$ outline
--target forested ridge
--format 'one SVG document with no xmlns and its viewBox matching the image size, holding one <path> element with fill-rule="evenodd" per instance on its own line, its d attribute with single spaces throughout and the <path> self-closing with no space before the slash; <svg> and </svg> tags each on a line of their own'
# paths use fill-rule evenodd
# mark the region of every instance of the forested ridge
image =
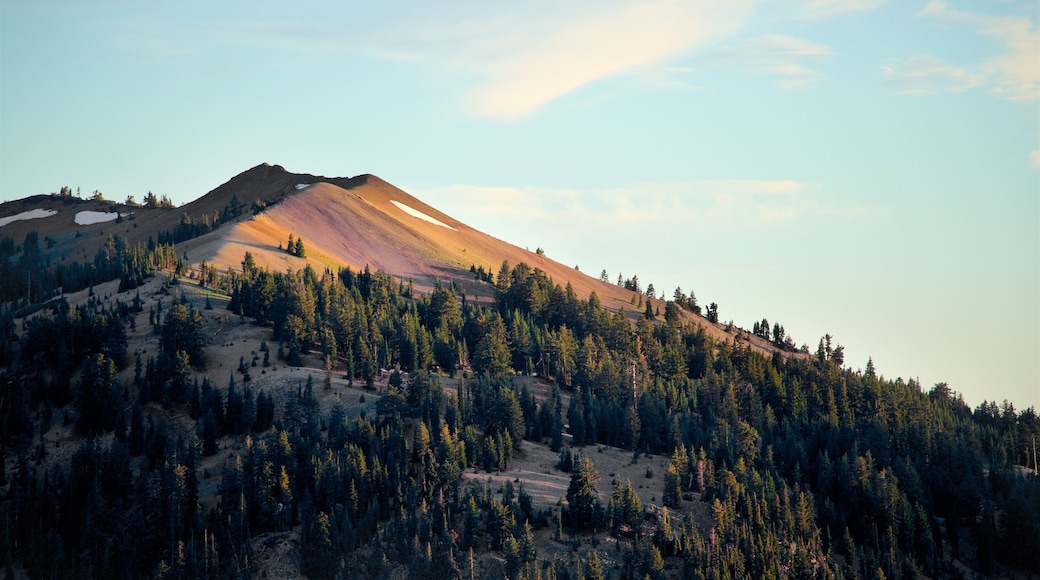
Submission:
<svg viewBox="0 0 1040 580">
<path fill-rule="evenodd" d="M 21 243 L 7 235 L 0 237 L 0 301 L 19 313 L 66 293 L 72 293 L 110 280 L 121 279 L 121 289 L 134 289 L 157 268 L 175 270 L 178 276 L 187 263 L 172 250 L 175 244 L 202 236 L 247 215 L 254 215 L 280 202 L 286 194 L 271 192 L 270 199 L 257 197 L 240 202 L 237 193 L 217 194 L 224 188 L 237 189 L 253 172 L 264 170 L 263 166 L 244 173 L 178 212 L 168 195 L 157 196 L 149 191 L 139 204 L 131 194 L 124 203 L 107 200 L 96 189 L 90 199 L 84 199 L 68 185 L 53 194 L 36 196 L 5 205 L 9 207 L 58 207 L 62 210 L 89 208 L 113 215 L 112 225 L 124 225 L 124 236 L 76 227 L 74 231 L 57 227 L 43 238 L 37 230 L 29 230 Z M 154 231 L 144 228 L 138 233 L 137 215 L 143 213 L 150 218 Z M 222 205 L 220 209 L 205 210 L 217 203 Z M 129 241 L 127 237 L 138 238 L 136 242 Z M 99 241 L 90 239 L 100 234 Z"/>
<path fill-rule="evenodd" d="M 113 272 L 134 279 L 117 294 L 73 307 L 60 298 L 16 329 L 10 308 L 0 316 L 0 443 L 3 447 L 0 558 L 8 576 L 134 578 L 249 577 L 257 572 L 252 551 L 259 536 L 283 533 L 297 541 L 300 570 L 312 578 L 362 577 L 657 578 L 870 578 L 951 577 L 1040 571 L 1040 483 L 1033 468 L 1040 425 L 1035 409 L 986 401 L 973 410 L 947 386 L 885 379 L 868 360 L 864 371 L 851 370 L 828 335 L 808 356 L 779 349 L 768 356 L 745 342 L 715 342 L 681 310 L 689 305 L 647 296 L 644 312 L 611 311 L 523 263 L 478 275 L 498 299 L 478 303 L 446 279 L 425 295 L 403 279 L 379 271 L 265 271 L 246 254 L 240 271 L 201 268 L 200 283 L 230 297 L 227 310 L 269 330 L 253 361 L 241 361 L 238 375 L 208 368 L 200 305 L 176 299 L 177 256 L 157 249 L 121 250 L 113 239 Z M 536 509 L 522 482 L 493 488 L 463 480 L 465 470 L 508 473 L 511 463 L 532 445 L 551 447 L 571 481 L 558 506 Z M 665 472 L 647 476 L 653 492 L 636 492 L 631 481 L 616 481 L 609 499 L 595 492 L 597 449 L 605 445 L 668 458 Z M 257 391 L 245 377 L 272 362 L 325 368 L 294 389 Z M 334 375 L 368 386 L 377 402 L 372 413 L 317 402 Z M 42 435 L 59 421 L 79 433 L 69 464 L 49 465 Z M 147 308 L 160 349 L 134 358 L 126 333 Z M 142 304 L 135 288 L 157 269 L 167 269 L 168 300 Z M 237 442 L 217 474 L 199 468 L 224 437 Z M 547 387 L 536 395 L 521 378 L 536 374 Z M 206 502 L 204 479 L 217 479 L 217 496 Z M 121 381 L 119 372 L 133 366 L 133 379 Z M 775 326 L 774 342 L 784 345 L 782 327 Z M 383 387 L 381 368 L 392 371 Z"/>
</svg>

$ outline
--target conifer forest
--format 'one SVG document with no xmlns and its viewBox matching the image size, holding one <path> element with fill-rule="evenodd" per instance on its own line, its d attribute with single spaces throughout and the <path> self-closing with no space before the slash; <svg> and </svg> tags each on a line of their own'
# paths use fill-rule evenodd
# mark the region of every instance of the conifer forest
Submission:
<svg viewBox="0 0 1040 580">
<path fill-rule="evenodd" d="M 367 269 L 268 271 L 245 254 L 241 269 L 201 268 L 190 281 L 165 235 L 162 243 L 133 248 L 113 237 L 91 262 L 58 268 L 37 262 L 39 238 L 0 244 L 3 306 L 0 315 L 0 563 L 8 578 L 249 578 L 260 574 L 255 554 L 262 541 L 291 542 L 300 573 L 311 578 L 690 578 L 972 578 L 1000 573 L 1032 578 L 1040 573 L 1040 480 L 1035 471 L 1040 422 L 1035 409 L 988 401 L 972 408 L 945 384 L 930 386 L 884 378 L 870 360 L 855 371 L 829 335 L 807 352 L 792 348 L 781 326 L 756 323 L 754 333 L 776 344 L 770 354 L 743 342 L 714 340 L 696 323 L 701 308 L 680 291 L 668 302 L 649 294 L 630 310 L 608 311 L 594 294 L 584 297 L 524 263 L 472 271 L 492 300 L 477 300 L 449 279 L 421 292 L 406 278 Z M 206 354 L 218 345 L 203 316 L 212 310 L 263 332 L 237 368 L 217 368 Z M 538 504 L 522 480 L 508 477 L 518 460 L 543 447 L 553 454 L 549 471 L 563 478 L 556 501 Z M 624 450 L 647 476 L 622 481 L 596 465 L 606 448 Z M 256 378 L 272 366 L 304 367 L 290 389 L 255 388 Z M 362 391 L 362 407 L 322 403 L 344 383 Z M 143 353 L 127 334 L 142 325 L 159 346 Z M 26 289 L 14 271 L 37 271 L 37 300 L 25 300 Z M 53 288 L 90 291 L 89 299 L 73 306 Z M 58 450 L 43 438 L 59 427 L 73 433 Z M 143 300 L 140 286 L 161 284 L 161 298 Z M 117 291 L 94 295 L 94 285 L 118 278 Z M 299 237 L 287 250 L 304 254 Z M 507 476 L 489 485 L 484 474 Z M 47 460 L 61 451 L 69 461 Z"/>
</svg>

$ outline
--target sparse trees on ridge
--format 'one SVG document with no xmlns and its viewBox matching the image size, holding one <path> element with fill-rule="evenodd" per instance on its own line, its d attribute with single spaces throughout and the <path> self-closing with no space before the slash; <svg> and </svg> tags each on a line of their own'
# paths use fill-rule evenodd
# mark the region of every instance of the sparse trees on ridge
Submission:
<svg viewBox="0 0 1040 580">
<path fill-rule="evenodd" d="M 286 252 L 294 256 L 302 258 L 306 258 L 306 250 L 302 238 L 294 238 L 294 234 L 290 233 L 286 247 Z"/>
<path fill-rule="evenodd" d="M 709 306 L 707 310 L 706 316 L 709 321 L 713 323 L 719 323 L 718 312 L 718 307 L 716 303 L 712 302 Z"/>
</svg>

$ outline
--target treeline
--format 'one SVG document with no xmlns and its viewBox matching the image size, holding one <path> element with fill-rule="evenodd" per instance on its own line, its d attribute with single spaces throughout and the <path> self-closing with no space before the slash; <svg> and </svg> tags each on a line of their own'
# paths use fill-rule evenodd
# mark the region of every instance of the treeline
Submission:
<svg viewBox="0 0 1040 580">
<path fill-rule="evenodd" d="M 206 234 L 246 214 L 246 203 L 240 201 L 235 193 L 222 210 L 195 216 L 183 213 L 180 220 L 173 230 L 163 230 L 158 233 L 158 244 L 171 245 L 192 239 Z M 249 205 L 249 211 L 253 216 L 259 213 L 281 201 L 280 199 L 271 200 L 255 199 Z M 161 205 L 158 207 L 174 207 Z"/>
<path fill-rule="evenodd" d="M 1040 563 L 1040 480 L 1022 470 L 1040 428 L 1035 410 L 985 403 L 973 412 L 946 384 L 923 392 L 919 384 L 880 377 L 869 360 L 863 373 L 844 368 L 841 350 L 823 339 L 814 356 L 762 355 L 746 344 L 717 343 L 666 305 L 663 317 L 607 312 L 594 294 L 584 299 L 526 264 L 504 265 L 494 280 L 499 296 L 492 306 L 479 305 L 442 283 L 429 295 L 415 295 L 409 283 L 378 271 L 272 272 L 258 267 L 247 253 L 241 271 L 222 280 L 233 296 L 229 308 L 270 328 L 283 358 L 296 365 L 308 354 L 323 360 L 326 369 L 372 386 L 381 369 L 395 369 L 373 415 L 319 406 L 312 378 L 285 392 L 257 392 L 232 378 L 226 388 L 187 380 L 192 351 L 200 350 L 198 312 L 181 303 L 150 315 L 162 342 L 162 356 L 137 363 L 132 385 L 113 379 L 118 351 L 106 350 L 106 341 L 69 343 L 79 374 L 68 378 L 75 390 L 112 404 L 116 412 L 98 413 L 82 394 L 55 399 L 47 352 L 26 359 L 29 342 L 59 330 L 27 331 L 18 362 L 2 381 L 9 401 L 29 392 L 20 405 L 3 407 L 3 448 L 18 459 L 2 504 L 4 566 L 19 563 L 35 577 L 238 577 L 250 574 L 256 535 L 285 533 L 299 525 L 301 566 L 310 577 L 386 577 L 404 572 L 419 577 L 467 577 L 479 566 L 489 577 L 544 578 L 608 575 L 662 578 L 671 566 L 684 578 L 763 577 L 958 577 L 952 556 L 986 574 L 1005 564 L 1034 570 Z M 462 485 L 464 468 L 508 469 L 525 440 L 544 442 L 561 454 L 560 467 L 572 473 L 563 510 L 535 510 L 523 485 L 493 489 Z M 671 457 L 664 474 L 647 473 L 655 488 L 650 498 L 634 493 L 632 482 L 617 481 L 605 506 L 595 492 L 594 444 Z M 105 444 L 88 438 L 71 463 L 39 474 L 31 459 L 46 408 L 62 413 L 85 433 L 112 433 Z M 587 552 L 576 565 L 542 559 L 532 534 L 543 527 L 573 549 L 606 533 L 617 538 L 611 549 Z M 200 457 L 217 452 L 221 435 L 236 435 L 242 443 L 217 474 L 199 470 Z M 537 374 L 551 383 L 546 396 L 536 396 L 513 380 L 515 374 Z M 476 374 L 446 393 L 432 368 Z M 207 511 L 200 502 L 204 481 L 219 477 L 219 501 Z M 194 421 L 194 430 L 175 430 L 168 415 L 179 410 Z M 711 524 L 699 524 L 691 513 L 696 501 L 708 502 Z"/>
<path fill-rule="evenodd" d="M 223 224 L 233 221 L 245 214 L 244 204 L 238 200 L 237 195 L 233 195 L 222 210 L 216 211 L 212 214 L 203 214 L 199 216 L 192 216 L 185 212 L 173 230 L 163 230 L 158 233 L 158 244 L 163 245 L 171 245 L 192 239 L 206 234 L 218 228 Z M 253 200 L 250 210 L 254 214 L 258 213 L 274 203 L 261 200 Z"/>
<path fill-rule="evenodd" d="M 41 244 L 38 232 L 28 232 L 22 244 L 17 247 L 9 237 L 0 238 L 0 301 L 22 308 L 45 302 L 63 293 L 79 292 L 99 283 L 120 279 L 120 291 L 135 289 L 154 273 L 157 268 L 175 268 L 181 262 L 170 245 L 154 244 L 132 246 L 118 235 L 111 235 L 88 262 L 54 263 Z"/>
</svg>

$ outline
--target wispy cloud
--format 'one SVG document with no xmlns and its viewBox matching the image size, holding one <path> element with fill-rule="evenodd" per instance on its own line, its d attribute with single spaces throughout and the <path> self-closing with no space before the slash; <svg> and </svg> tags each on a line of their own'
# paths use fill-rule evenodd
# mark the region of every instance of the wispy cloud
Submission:
<svg viewBox="0 0 1040 580">
<path fill-rule="evenodd" d="M 519 13 L 478 16 L 468 20 L 462 28 L 450 27 L 448 35 L 434 34 L 415 44 L 415 38 L 407 39 L 396 48 L 398 55 L 407 58 L 430 58 L 476 73 L 481 79 L 467 100 L 470 110 L 485 117 L 511 119 L 523 117 L 555 100 L 595 81 L 668 61 L 691 50 L 723 40 L 740 29 L 749 17 L 757 0 L 678 2 L 666 0 L 614 0 L 583 5 L 581 10 L 567 4 L 551 3 Z"/>
<path fill-rule="evenodd" d="M 735 179 L 688 182 L 641 183 L 623 187 L 582 190 L 568 189 L 498 187 L 458 185 L 415 192 L 419 197 L 440 206 L 464 207 L 470 215 L 554 223 L 572 230 L 624 227 L 634 223 L 664 227 L 697 227 L 704 228 L 741 226 L 784 225 L 805 217 L 818 216 L 862 215 L 870 211 L 864 207 L 845 208 L 829 205 L 814 194 L 816 187 L 798 180 L 752 180 Z"/>
<path fill-rule="evenodd" d="M 1040 168 L 1040 148 L 1039 148 L 1031 152 L 1030 156 L 1033 167 Z"/>
<path fill-rule="evenodd" d="M 995 39 L 1004 45 L 1004 53 L 975 64 L 965 65 L 952 64 L 939 57 L 928 55 L 910 57 L 899 63 L 882 66 L 888 82 L 901 92 L 913 95 L 924 95 L 947 91 L 956 92 L 988 85 L 994 95 L 1008 100 L 1028 102 L 1040 99 L 1040 38 L 1035 25 L 1029 18 L 1014 16 L 989 16 L 951 9 L 944 0 L 932 0 L 921 12 L 922 16 L 942 22 L 965 25 L 979 34 Z"/>
<path fill-rule="evenodd" d="M 818 63 L 835 55 L 834 51 L 829 47 L 802 39 L 783 35 L 765 35 L 732 45 L 723 46 L 706 56 L 704 60 L 707 65 L 720 68 L 741 70 L 749 73 L 770 75 L 776 77 L 778 86 L 787 89 L 807 86 L 823 78 L 823 74 L 809 66 L 810 63 Z"/>
<path fill-rule="evenodd" d="M 950 92 L 957 93 L 980 86 L 986 81 L 986 76 L 976 69 L 969 67 L 953 65 L 938 57 L 926 55 L 910 57 L 897 64 L 886 65 L 882 67 L 888 82 L 901 93 L 918 96 L 929 95 L 941 92 Z"/>
<path fill-rule="evenodd" d="M 663 89 L 696 89 L 703 87 L 695 82 L 694 75 L 698 70 L 689 66 L 675 66 L 661 65 L 663 66 L 648 67 L 640 74 L 641 78 L 648 86 Z"/>
<path fill-rule="evenodd" d="M 803 14 L 811 18 L 828 18 L 847 13 L 867 11 L 875 9 L 882 5 L 886 0 L 810 0 L 803 5 L 802 10 Z"/>
<path fill-rule="evenodd" d="M 120 30 L 118 41 L 143 54 L 165 57 L 202 56 L 211 46 L 226 45 L 275 50 L 281 53 L 329 56 L 367 55 L 425 64 L 464 75 L 458 80 L 469 96 L 463 100 L 467 111 L 480 116 L 505 120 L 521 118 L 558 99 L 599 80 L 664 64 L 699 48 L 707 47 L 731 37 L 747 23 L 760 0 L 579 0 L 564 3 L 547 0 L 532 0 L 520 6 L 505 6 L 472 0 L 449 0 L 429 9 L 391 0 L 383 5 L 347 8 L 321 4 L 301 17 L 298 12 L 278 14 L 271 8 L 248 20 L 229 14 L 213 14 L 204 20 L 192 17 L 175 24 L 157 20 L 152 13 L 111 16 L 113 25 Z"/>
</svg>

